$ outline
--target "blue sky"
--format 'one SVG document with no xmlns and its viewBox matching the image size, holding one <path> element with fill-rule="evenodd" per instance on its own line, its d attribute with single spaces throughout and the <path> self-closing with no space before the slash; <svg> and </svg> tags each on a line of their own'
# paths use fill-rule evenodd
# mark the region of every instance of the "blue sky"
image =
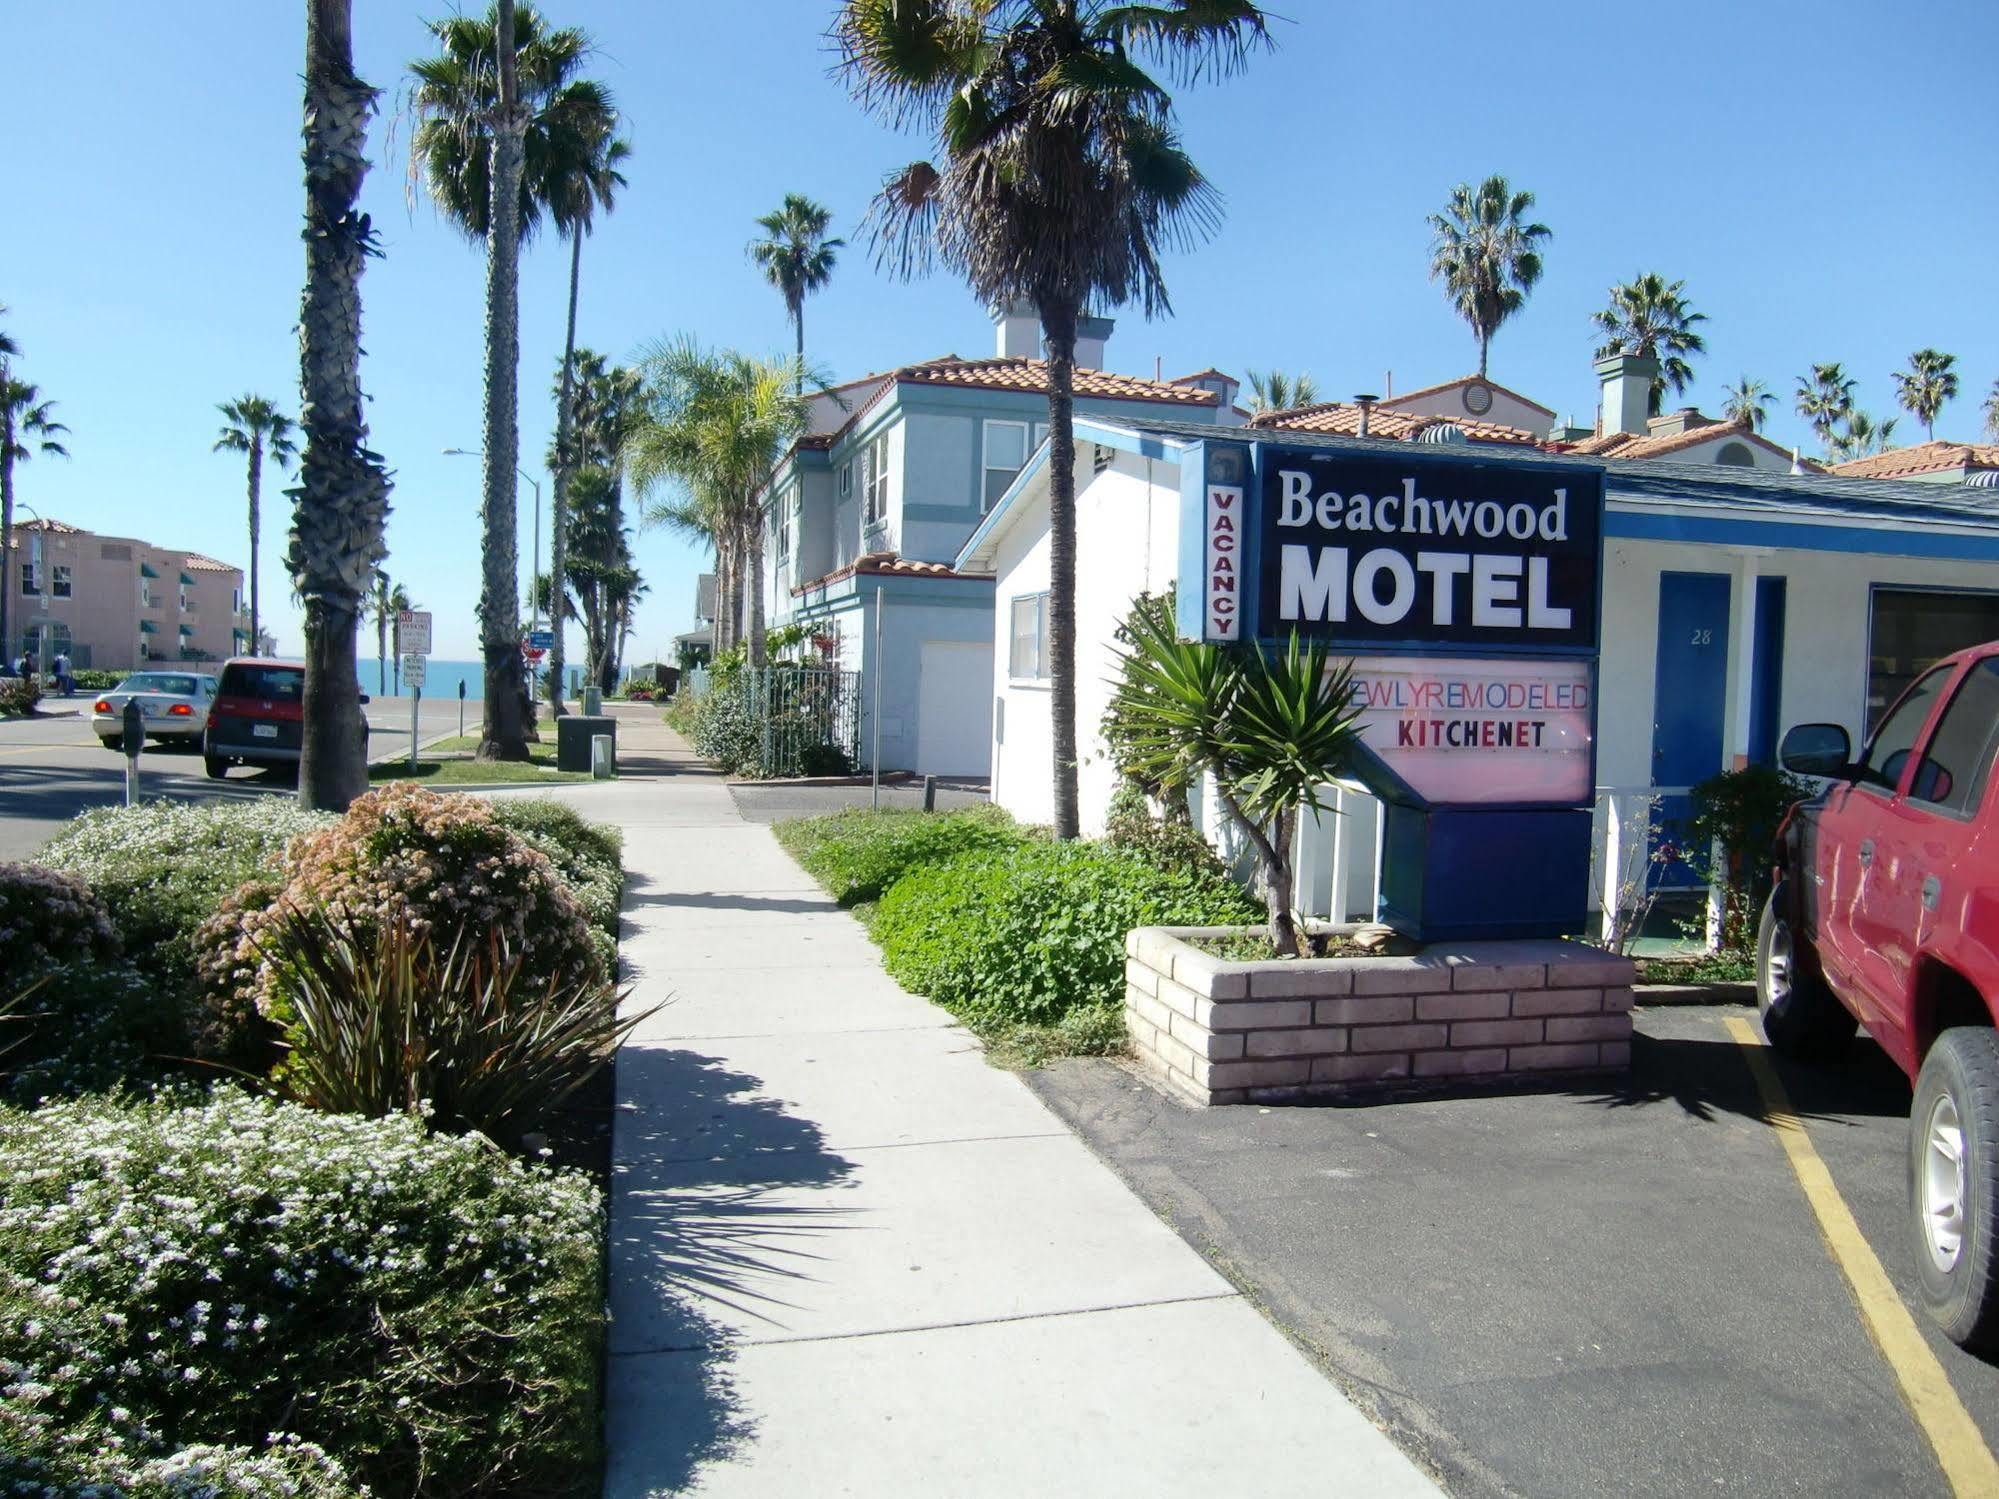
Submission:
<svg viewBox="0 0 1999 1499">
<path fill-rule="evenodd" d="M 1585 423 L 1594 409 L 1589 316 L 1612 282 L 1649 269 L 1680 279 L 1710 322 L 1692 400 L 1713 411 L 1724 383 L 1752 374 L 1782 395 L 1770 435 L 1810 446 L 1788 391 L 1810 361 L 1843 361 L 1876 416 L 1892 410 L 1891 371 L 1925 344 L 1958 353 L 1965 391 L 1940 421 L 1939 436 L 1975 437 L 1978 402 L 1999 377 L 1998 206 L 1999 98 L 1989 86 L 1999 15 L 1991 3 L 1723 3 L 1387 7 L 1290 0 L 1276 50 L 1233 81 L 1182 92 L 1181 125 L 1196 159 L 1228 199 L 1226 226 L 1203 248 L 1168 261 L 1175 317 L 1120 316 L 1108 363 L 1131 373 L 1274 365 L 1310 371 L 1329 396 L 1429 384 L 1475 367 L 1475 344 L 1425 277 L 1425 218 L 1456 182 L 1499 171 L 1533 192 L 1554 234 L 1541 287 L 1494 344 L 1493 377 Z M 219 402 L 253 389 L 296 409 L 295 315 L 302 269 L 298 143 L 303 3 L 199 1 L 166 6 L 10 4 L 1 76 L 10 149 L 0 288 L 27 377 L 58 401 L 75 457 L 19 469 L 20 498 L 74 523 L 245 561 L 241 460 L 211 452 Z M 781 305 L 744 260 L 753 218 L 793 190 L 819 197 L 851 231 L 883 172 L 923 151 L 859 114 L 826 70 L 827 0 L 550 0 L 550 17 L 590 29 L 636 150 L 624 199 L 585 248 L 580 338 L 617 357 L 679 331 L 759 351 L 789 347 Z M 357 66 L 385 95 L 367 198 L 387 250 L 363 282 L 373 441 L 396 472 L 389 570 L 436 612 L 439 655 L 473 654 L 479 463 L 440 450 L 480 445 L 482 257 L 425 205 L 405 206 L 407 129 L 387 134 L 404 65 L 429 49 L 421 21 L 447 6 L 355 0 Z M 857 245 L 806 314 L 810 353 L 841 377 L 943 353 L 990 353 L 990 323 L 956 282 L 890 283 Z M 546 450 L 567 256 L 552 238 L 527 254 L 523 278 L 522 456 L 532 467 Z M 636 549 L 653 588 L 634 649 L 643 660 L 689 624 L 698 556 L 674 537 L 643 531 Z M 283 501 L 266 510 L 264 588 L 283 650 L 301 648 L 281 566 Z M 522 486 L 522 559 L 529 555 L 530 492 Z"/>
</svg>

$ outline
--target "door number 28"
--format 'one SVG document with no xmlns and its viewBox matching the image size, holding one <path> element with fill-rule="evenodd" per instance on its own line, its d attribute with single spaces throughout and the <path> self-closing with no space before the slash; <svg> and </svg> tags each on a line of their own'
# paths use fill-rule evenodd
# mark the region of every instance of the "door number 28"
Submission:
<svg viewBox="0 0 1999 1499">
<path fill-rule="evenodd" d="M 1697 628 L 1692 630 L 1690 645 L 1697 647 L 1712 645 L 1713 632 L 1711 628 Z"/>
</svg>

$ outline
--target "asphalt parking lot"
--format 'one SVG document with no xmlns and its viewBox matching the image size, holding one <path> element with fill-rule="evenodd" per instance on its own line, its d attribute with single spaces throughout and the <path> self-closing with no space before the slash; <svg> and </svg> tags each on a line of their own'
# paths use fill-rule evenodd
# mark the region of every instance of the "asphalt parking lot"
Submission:
<svg viewBox="0 0 1999 1499">
<path fill-rule="evenodd" d="M 1826 1245 L 1727 1019 L 1754 1016 L 1743 1007 L 1639 1008 L 1631 1074 L 1621 1085 L 1571 1092 L 1471 1096 L 1363 1106 L 1191 1109 L 1114 1063 L 1071 1060 L 1029 1076 L 1029 1083 L 1189 1241 L 1209 1255 L 1456 1495 L 1948 1495 L 1952 1490 Z M 1904 1303 L 1913 1307 L 1913 1247 L 1904 1233 L 1907 1083 L 1864 1038 L 1839 1064 L 1777 1068 L 1807 1134 Z M 1999 1448 L 1999 1368 L 1936 1337 L 1916 1314 L 1921 1333 L 1989 1447 Z"/>
</svg>

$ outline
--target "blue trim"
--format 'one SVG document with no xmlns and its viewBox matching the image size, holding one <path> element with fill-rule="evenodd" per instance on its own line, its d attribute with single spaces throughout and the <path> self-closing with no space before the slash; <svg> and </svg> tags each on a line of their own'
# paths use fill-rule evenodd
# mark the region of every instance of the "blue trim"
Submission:
<svg viewBox="0 0 1999 1499">
<path fill-rule="evenodd" d="M 1604 532 L 1607 537 L 1705 544 L 1730 544 L 1780 549 L 1999 562 L 1999 535 L 1955 535 L 1904 526 L 1876 528 L 1848 527 L 1830 524 L 1753 521 L 1713 517 L 1640 513 L 1606 506 Z"/>
<path fill-rule="evenodd" d="M 1047 463 L 1051 442 L 1045 439 L 1031 454 L 1026 464 L 958 551 L 953 565 L 962 571 L 967 565 L 967 560 L 997 528 L 1003 517 L 1007 516 L 1026 487 Z"/>
</svg>

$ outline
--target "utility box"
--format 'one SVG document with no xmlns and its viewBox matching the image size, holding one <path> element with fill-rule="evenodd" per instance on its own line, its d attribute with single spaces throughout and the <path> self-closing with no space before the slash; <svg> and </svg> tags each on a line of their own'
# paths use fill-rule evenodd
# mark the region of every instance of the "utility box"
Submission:
<svg viewBox="0 0 1999 1499">
<path fill-rule="evenodd" d="M 561 771 L 588 774 L 592 772 L 592 739 L 605 735 L 611 742 L 613 764 L 615 760 L 616 720 L 608 715 L 592 716 L 580 714 L 567 714 L 555 721 L 557 733 L 557 768 Z"/>
</svg>

